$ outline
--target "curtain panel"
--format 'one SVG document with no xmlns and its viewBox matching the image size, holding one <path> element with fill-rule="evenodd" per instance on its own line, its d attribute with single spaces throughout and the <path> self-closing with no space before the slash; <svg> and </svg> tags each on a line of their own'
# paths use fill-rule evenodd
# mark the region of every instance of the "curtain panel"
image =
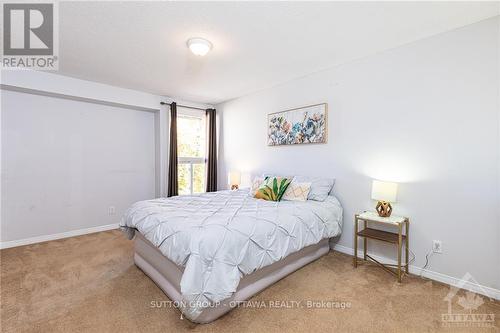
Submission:
<svg viewBox="0 0 500 333">
<path fill-rule="evenodd" d="M 178 196 L 178 162 L 177 139 L 177 106 L 175 102 L 172 102 L 170 106 L 170 123 L 169 146 L 169 157 L 168 176 L 167 197 Z"/>
<path fill-rule="evenodd" d="M 217 155 L 216 122 L 216 109 L 206 109 L 207 123 L 207 137 L 208 141 L 207 168 L 206 192 L 212 192 L 217 191 Z"/>
</svg>

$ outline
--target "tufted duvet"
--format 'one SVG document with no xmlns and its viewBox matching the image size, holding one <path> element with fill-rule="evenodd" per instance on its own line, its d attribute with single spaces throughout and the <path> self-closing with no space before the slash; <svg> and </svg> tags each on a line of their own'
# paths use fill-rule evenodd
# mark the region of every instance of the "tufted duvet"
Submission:
<svg viewBox="0 0 500 333">
<path fill-rule="evenodd" d="M 323 202 L 309 200 L 304 202 L 290 201 L 275 202 L 256 199 L 250 196 L 246 190 L 222 191 L 189 196 L 181 196 L 136 202 L 128 209 L 121 222 L 121 226 L 131 239 L 137 230 L 169 259 L 184 269 L 180 285 L 184 301 L 181 310 L 187 317 L 193 320 L 202 312 L 204 308 L 230 297 L 236 290 L 242 276 L 278 261 L 290 254 L 296 252 L 309 245 L 316 244 L 321 240 L 339 235 L 341 231 L 342 217 L 342 208 L 336 197 L 330 196 Z"/>
</svg>

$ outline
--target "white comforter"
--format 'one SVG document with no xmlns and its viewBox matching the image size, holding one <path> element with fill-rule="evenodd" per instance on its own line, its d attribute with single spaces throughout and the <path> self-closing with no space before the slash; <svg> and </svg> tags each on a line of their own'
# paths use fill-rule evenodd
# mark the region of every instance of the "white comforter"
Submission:
<svg viewBox="0 0 500 333">
<path fill-rule="evenodd" d="M 310 245 L 317 243 L 322 239 L 336 236 L 341 233 L 342 215 L 342 208 L 336 197 L 330 196 L 323 202 L 309 200 L 305 202 L 289 201 L 274 202 L 257 199 L 249 196 L 247 190 L 223 191 L 190 196 L 182 196 L 137 202 L 126 212 L 120 224 L 132 238 L 136 229 L 163 253 L 168 259 L 185 268 L 180 284 L 182 295 L 187 306 L 180 309 L 188 318 L 195 320 L 207 305 L 229 298 L 236 290 L 242 276 L 278 261 L 290 254 Z"/>
</svg>

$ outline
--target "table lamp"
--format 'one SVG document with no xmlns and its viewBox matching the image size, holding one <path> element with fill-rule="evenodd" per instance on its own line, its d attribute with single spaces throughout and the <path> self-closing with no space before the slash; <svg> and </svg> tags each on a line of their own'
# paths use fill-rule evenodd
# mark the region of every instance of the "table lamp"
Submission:
<svg viewBox="0 0 500 333">
<path fill-rule="evenodd" d="M 229 185 L 231 186 L 231 190 L 236 190 L 238 189 L 241 182 L 241 173 L 237 171 L 233 171 L 229 172 Z"/>
<path fill-rule="evenodd" d="M 378 202 L 376 208 L 378 215 L 382 217 L 388 217 L 392 214 L 392 209 L 391 202 L 396 202 L 397 191 L 398 183 L 380 181 L 378 180 L 373 180 L 372 187 L 372 199 L 377 200 Z"/>
</svg>

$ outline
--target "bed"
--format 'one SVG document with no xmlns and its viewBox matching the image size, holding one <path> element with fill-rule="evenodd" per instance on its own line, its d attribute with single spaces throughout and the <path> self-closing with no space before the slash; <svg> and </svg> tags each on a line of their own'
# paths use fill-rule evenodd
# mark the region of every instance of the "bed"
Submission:
<svg viewBox="0 0 500 333">
<path fill-rule="evenodd" d="M 136 202 L 129 208 L 120 224 L 130 239 L 135 238 L 135 248 L 134 261 L 168 296 L 188 319 L 197 323 L 209 323 L 273 283 L 329 252 L 329 238 L 337 236 L 341 233 L 342 221 L 342 207 L 337 199 L 330 195 L 323 201 L 308 200 L 304 202 L 292 201 L 273 202 L 254 198 L 245 190 L 222 191 L 189 196 L 181 196 Z"/>
</svg>

